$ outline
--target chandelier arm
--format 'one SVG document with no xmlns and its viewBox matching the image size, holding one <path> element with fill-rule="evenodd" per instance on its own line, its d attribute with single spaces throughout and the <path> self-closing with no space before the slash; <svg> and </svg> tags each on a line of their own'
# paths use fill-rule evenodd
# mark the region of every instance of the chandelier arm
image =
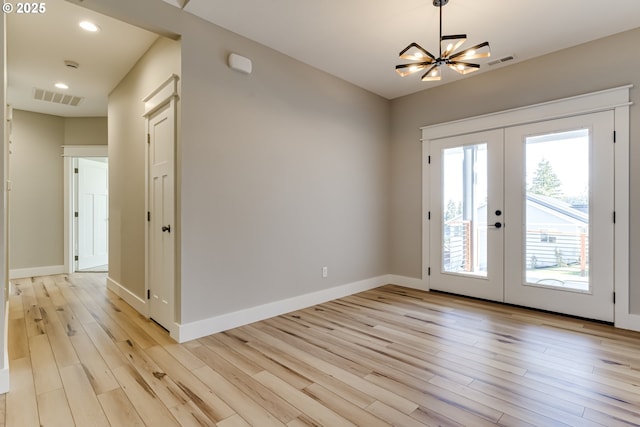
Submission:
<svg viewBox="0 0 640 427">
<path fill-rule="evenodd" d="M 395 66 L 396 70 L 400 69 L 416 67 L 417 68 L 421 67 L 425 69 L 427 65 L 431 65 L 435 62 L 431 61 L 427 61 L 425 62 L 412 63 L 406 64 L 400 64 Z"/>
<path fill-rule="evenodd" d="M 463 56 L 469 52 L 472 51 L 478 50 L 484 47 L 488 47 L 489 46 L 489 42 L 484 42 L 466 49 L 450 56 L 449 59 L 454 59 Z"/>
<path fill-rule="evenodd" d="M 438 64 L 434 65 L 430 68 L 424 74 L 421 78 L 422 81 L 425 81 L 425 78 L 427 78 L 431 72 L 440 66 L 441 65 Z"/>
<path fill-rule="evenodd" d="M 457 65 L 461 65 L 465 67 L 470 68 L 479 69 L 480 65 L 478 64 L 466 62 L 451 60 L 450 59 L 446 61 L 447 66 L 448 65 L 453 65 L 453 66 Z"/>
<path fill-rule="evenodd" d="M 403 58 L 403 55 L 409 51 L 413 48 L 415 48 L 421 52 L 426 56 L 434 60 L 436 59 L 433 55 L 418 44 L 414 42 L 413 42 L 400 52 L 399 56 L 404 59 L 406 59 L 415 60 L 412 58 Z"/>
</svg>

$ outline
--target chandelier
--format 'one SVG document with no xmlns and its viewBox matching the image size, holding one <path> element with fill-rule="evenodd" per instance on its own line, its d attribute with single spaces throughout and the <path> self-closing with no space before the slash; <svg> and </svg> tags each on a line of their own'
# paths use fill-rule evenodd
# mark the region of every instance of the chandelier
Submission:
<svg viewBox="0 0 640 427">
<path fill-rule="evenodd" d="M 464 75 L 476 71 L 480 68 L 479 64 L 467 62 L 470 60 L 489 57 L 490 53 L 489 42 L 484 42 L 456 53 L 456 51 L 466 40 L 466 34 L 446 35 L 442 36 L 442 7 L 447 4 L 450 0 L 433 0 L 433 5 L 439 8 L 440 37 L 439 54 L 437 58 L 432 54 L 414 42 L 401 51 L 399 55 L 401 59 L 415 62 L 396 66 L 396 72 L 403 77 L 427 69 L 420 80 L 425 81 L 437 81 L 441 80 L 441 66 L 445 65 L 457 72 Z"/>
</svg>

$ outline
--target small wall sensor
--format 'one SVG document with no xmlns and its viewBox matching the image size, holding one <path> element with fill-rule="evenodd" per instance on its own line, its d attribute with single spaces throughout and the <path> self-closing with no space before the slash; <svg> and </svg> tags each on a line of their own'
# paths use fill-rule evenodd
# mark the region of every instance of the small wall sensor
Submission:
<svg viewBox="0 0 640 427">
<path fill-rule="evenodd" d="M 230 68 L 236 71 L 246 74 L 251 74 L 252 70 L 252 61 L 248 58 L 239 55 L 234 53 L 231 53 L 228 58 L 228 64 Z"/>
</svg>

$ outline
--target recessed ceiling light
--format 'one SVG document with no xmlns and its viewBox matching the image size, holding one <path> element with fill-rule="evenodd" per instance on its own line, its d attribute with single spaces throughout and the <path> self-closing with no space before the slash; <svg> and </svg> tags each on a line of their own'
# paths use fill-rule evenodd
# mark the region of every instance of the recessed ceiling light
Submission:
<svg viewBox="0 0 640 427">
<path fill-rule="evenodd" d="M 87 31 L 92 32 L 96 32 L 100 30 L 100 29 L 97 25 L 92 22 L 88 21 L 81 21 L 79 24 L 80 27 Z"/>
<path fill-rule="evenodd" d="M 65 89 L 63 90 L 69 89 L 69 86 L 67 84 L 60 82 L 55 84 L 55 87 L 59 89 Z"/>
</svg>

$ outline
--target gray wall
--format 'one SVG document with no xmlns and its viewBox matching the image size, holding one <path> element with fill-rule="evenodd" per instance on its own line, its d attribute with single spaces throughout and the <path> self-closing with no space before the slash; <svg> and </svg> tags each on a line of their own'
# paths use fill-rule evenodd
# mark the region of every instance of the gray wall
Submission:
<svg viewBox="0 0 640 427">
<path fill-rule="evenodd" d="M 640 85 L 640 56 L 633 54 L 640 39 L 640 29 L 507 67 L 391 101 L 380 98 L 160 2 L 150 0 L 72 1 L 150 30 L 164 30 L 182 35 L 182 126 L 180 203 L 182 240 L 182 322 L 188 322 L 386 273 L 412 277 L 421 277 L 421 162 L 420 127 L 628 84 Z M 635 226 L 640 217 L 640 188 L 631 186 L 631 257 L 636 260 L 640 251 L 640 229 Z M 631 109 L 631 146 L 632 182 L 638 182 L 640 156 L 637 106 Z M 229 52 L 237 52 L 254 60 L 254 74 L 247 76 L 231 72 L 224 63 Z M 633 311 L 640 312 L 640 264 L 632 262 Z M 593 52 L 609 52 L 607 61 L 593 61 Z M 319 272 L 322 265 L 329 266 L 329 279 L 321 280 Z M 638 104 L 638 89 L 632 89 L 632 100 Z"/>
<path fill-rule="evenodd" d="M 183 34 L 182 67 L 183 120 L 182 173 L 182 321 L 186 322 L 217 314 L 229 312 L 382 275 L 388 272 L 388 169 L 389 107 L 388 101 L 269 49 L 199 20 L 193 20 Z M 254 71 L 248 76 L 229 70 L 225 60 L 230 51 L 252 58 Z M 329 278 L 321 278 L 322 266 L 328 266 Z"/>
<path fill-rule="evenodd" d="M 421 158 L 420 127 L 533 104 L 629 84 L 636 86 L 631 91 L 631 99 L 635 104 L 631 109 L 631 138 L 630 143 L 631 183 L 640 182 L 640 75 L 640 55 L 634 54 L 640 41 L 640 29 L 630 31 L 565 50 L 401 98 L 392 100 L 391 174 L 391 263 L 391 273 L 417 278 L 421 277 L 421 241 L 422 235 L 421 212 Z M 632 312 L 640 314 L 640 264 L 634 261 L 640 258 L 640 186 L 631 184 L 631 282 Z M 594 52 L 606 53 L 607 61 L 593 61 Z"/>
<path fill-rule="evenodd" d="M 19 269 L 64 265 L 63 206 L 63 170 L 62 145 L 75 145 L 106 144 L 106 118 L 67 118 L 18 110 L 13 111 L 10 164 L 10 177 L 12 184 L 10 211 L 10 269 Z"/>
<path fill-rule="evenodd" d="M 388 272 L 389 105 L 388 101 L 163 3 L 149 0 L 105 2 L 86 0 L 81 4 L 147 28 L 162 27 L 182 35 L 181 107 L 182 124 L 179 168 L 182 167 L 179 195 L 181 215 L 181 323 L 185 323 L 382 275 Z M 133 220 L 132 215 L 111 211 L 120 215 L 121 236 L 136 236 L 135 255 L 127 244 L 111 240 L 112 258 L 120 251 L 123 286 L 138 292 L 142 264 L 136 263 L 142 253 L 143 222 L 125 229 L 124 223 Z M 230 51 L 252 58 L 254 70 L 250 76 L 229 70 L 225 60 Z M 125 189 L 134 196 L 142 193 L 143 177 L 137 175 Z M 125 268 L 137 269 L 130 282 L 124 273 Z M 329 267 L 329 278 L 321 279 L 322 266 Z M 144 162 L 128 165 L 144 171 Z M 123 188 L 111 188 L 112 200 Z M 112 119 L 110 107 L 110 129 L 119 126 Z M 112 216 L 112 236 L 117 233 Z M 136 218 L 144 218 L 144 210 L 139 211 Z M 136 141 L 128 140 L 131 150 Z M 110 157 L 112 172 L 115 159 Z"/>
<path fill-rule="evenodd" d="M 108 139 L 109 165 L 109 187 L 110 191 L 109 208 L 110 227 L 109 234 L 109 277 L 142 299 L 145 291 L 145 166 L 146 162 L 145 151 L 146 141 L 145 137 L 144 104 L 142 100 L 172 75 L 180 73 L 180 43 L 164 38 L 159 38 L 110 94 L 108 111 L 109 123 Z"/>
<path fill-rule="evenodd" d="M 65 145 L 107 145 L 107 132 L 108 130 L 106 117 L 68 117 L 64 119 L 64 125 Z"/>
</svg>

